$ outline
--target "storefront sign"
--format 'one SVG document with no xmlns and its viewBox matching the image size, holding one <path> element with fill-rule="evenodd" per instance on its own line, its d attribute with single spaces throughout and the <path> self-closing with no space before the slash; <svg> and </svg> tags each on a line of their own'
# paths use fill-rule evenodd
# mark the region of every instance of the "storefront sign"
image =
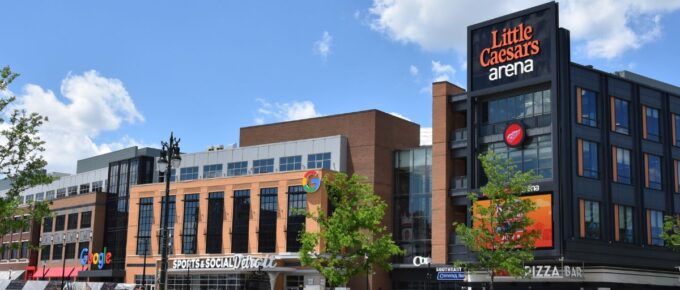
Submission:
<svg viewBox="0 0 680 290">
<path fill-rule="evenodd" d="M 515 147 L 519 147 L 523 144 L 526 137 L 526 132 L 524 126 L 518 122 L 514 122 L 507 125 L 504 131 L 504 140 L 507 146 L 515 148 Z"/>
<path fill-rule="evenodd" d="M 561 268 L 555 265 L 535 265 L 533 266 L 525 266 L 525 269 L 528 273 L 529 277 L 534 278 L 583 278 L 583 274 L 581 266 L 568 266 L 566 265 Z"/>
<path fill-rule="evenodd" d="M 312 193 L 317 191 L 319 188 L 321 183 L 321 179 L 319 177 L 317 172 L 313 170 L 310 170 L 305 173 L 303 177 L 302 182 L 304 190 L 308 193 Z"/>
<path fill-rule="evenodd" d="M 417 267 L 419 267 L 423 265 L 426 265 L 431 263 L 431 258 L 429 257 L 415 256 L 413 259 L 413 265 Z"/>
<path fill-rule="evenodd" d="M 82 266 L 87 266 L 92 264 L 97 265 L 98 269 L 102 269 L 106 265 L 111 263 L 112 256 L 111 252 L 107 252 L 107 248 L 104 247 L 103 251 L 99 253 L 89 253 L 89 248 L 84 248 L 81 252 L 80 257 L 80 261 Z"/>
<path fill-rule="evenodd" d="M 463 281 L 465 278 L 465 274 L 461 267 L 438 267 L 436 268 L 437 276 L 437 280 L 440 281 Z"/>
<path fill-rule="evenodd" d="M 218 269 L 241 270 L 256 270 L 261 268 L 263 269 L 276 267 L 275 260 L 273 256 L 258 257 L 254 256 L 237 254 L 237 255 L 218 257 L 186 259 L 177 259 L 173 261 L 172 266 L 173 269 Z"/>
<path fill-rule="evenodd" d="M 477 90 L 499 85 L 528 79 L 549 74 L 550 68 L 552 41 L 556 33 L 556 9 L 551 6 L 546 6 L 540 10 L 533 10 L 526 14 L 512 18 L 504 18 L 497 22 L 483 26 L 472 26 L 469 33 L 470 49 L 469 60 L 472 64 L 471 72 L 472 90 Z"/>
</svg>

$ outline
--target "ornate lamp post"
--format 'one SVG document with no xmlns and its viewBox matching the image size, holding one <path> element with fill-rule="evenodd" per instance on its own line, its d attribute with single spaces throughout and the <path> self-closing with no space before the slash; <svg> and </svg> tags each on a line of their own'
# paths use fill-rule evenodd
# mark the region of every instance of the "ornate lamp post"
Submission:
<svg viewBox="0 0 680 290">
<path fill-rule="evenodd" d="M 181 161 L 179 143 L 181 139 L 175 139 L 172 132 L 169 141 L 170 142 L 161 142 L 162 147 L 158 163 L 159 172 L 164 173 L 165 177 L 164 180 L 166 184 L 165 197 L 163 206 L 165 210 L 162 219 L 162 230 L 161 234 L 162 238 L 162 245 L 161 252 L 162 256 L 160 273 L 159 290 L 166 290 L 167 273 L 168 267 L 168 235 L 169 206 L 170 192 L 170 180 L 172 168 L 179 168 Z"/>
<path fill-rule="evenodd" d="M 145 290 L 146 290 L 146 267 L 147 253 L 150 241 L 148 237 L 147 237 L 145 241 L 144 252 L 143 266 L 142 281 L 142 289 Z"/>
<path fill-rule="evenodd" d="M 61 285 L 61 289 L 64 289 L 65 267 L 65 250 L 64 252 L 66 239 L 66 235 L 65 232 L 62 236 L 62 268 Z"/>
</svg>

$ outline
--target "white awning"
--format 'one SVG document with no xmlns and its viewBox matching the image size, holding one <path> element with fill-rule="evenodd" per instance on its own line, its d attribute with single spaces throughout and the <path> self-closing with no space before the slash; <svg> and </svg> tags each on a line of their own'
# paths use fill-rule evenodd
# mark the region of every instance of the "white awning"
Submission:
<svg viewBox="0 0 680 290">
<path fill-rule="evenodd" d="M 0 280 L 14 280 L 18 278 L 23 274 L 24 270 L 13 270 L 11 271 L 0 271 Z"/>
</svg>

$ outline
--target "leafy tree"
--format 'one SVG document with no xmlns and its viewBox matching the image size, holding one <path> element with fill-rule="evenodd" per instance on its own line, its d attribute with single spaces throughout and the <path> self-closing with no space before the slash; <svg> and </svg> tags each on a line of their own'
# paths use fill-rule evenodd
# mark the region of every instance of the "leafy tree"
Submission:
<svg viewBox="0 0 680 290">
<path fill-rule="evenodd" d="M 20 203 L 20 192 L 37 185 L 49 183 L 54 179 L 47 175 L 44 169 L 47 163 L 42 156 L 44 142 L 38 135 L 38 129 L 48 119 L 36 113 L 28 113 L 24 110 L 13 108 L 12 104 L 16 101 L 16 97 L 10 95 L 8 87 L 19 75 L 11 71 L 10 67 L 3 67 L 0 73 L 0 178 L 6 179 L 10 186 L 0 199 L 0 236 L 13 232 L 18 232 L 27 227 L 33 221 L 41 222 L 43 218 L 49 215 L 48 203 L 42 202 L 34 202 L 28 209 L 19 207 Z M 29 219 L 17 219 L 13 217 L 29 215 Z M 11 246 L 17 248 L 18 243 Z"/>
<path fill-rule="evenodd" d="M 300 237 L 301 243 L 300 255 L 302 264 L 316 269 L 324 276 L 331 287 L 346 286 L 353 277 L 360 273 L 370 273 L 372 267 L 379 267 L 391 271 L 390 258 L 396 255 L 403 255 L 403 251 L 394 243 L 391 235 L 381 223 L 385 215 L 386 204 L 379 196 L 375 195 L 370 184 L 366 183 L 365 178 L 357 175 L 348 176 L 343 173 L 337 173 L 331 178 L 325 175 L 323 180 L 328 193 L 329 201 L 332 211 L 329 215 L 320 209 L 315 213 L 307 213 L 307 217 L 317 222 L 320 226 L 320 232 L 303 232 Z M 317 252 L 317 246 L 322 250 Z"/>
<path fill-rule="evenodd" d="M 516 277 L 525 275 L 524 263 L 532 261 L 534 257 L 533 252 L 536 240 L 541 234 L 537 231 L 527 229 L 534 223 L 526 214 L 536 209 L 535 203 L 529 199 L 520 198 L 521 194 L 526 191 L 527 187 L 531 181 L 540 178 L 531 171 L 521 173 L 509 160 L 490 151 L 479 156 L 484 171 L 488 179 L 488 183 L 480 188 L 482 197 L 487 200 L 480 201 L 479 193 L 471 193 L 467 196 L 472 202 L 471 227 L 464 224 L 456 224 L 456 234 L 468 248 L 475 253 L 478 261 L 465 265 L 468 269 L 485 271 L 490 275 L 491 281 L 490 288 L 493 290 L 495 278 L 500 271 Z M 457 265 L 464 265 L 461 261 Z"/>
<path fill-rule="evenodd" d="M 664 241 L 666 246 L 671 249 L 675 251 L 680 251 L 680 215 L 673 216 L 664 216 L 663 231 L 661 234 L 661 237 Z"/>
</svg>

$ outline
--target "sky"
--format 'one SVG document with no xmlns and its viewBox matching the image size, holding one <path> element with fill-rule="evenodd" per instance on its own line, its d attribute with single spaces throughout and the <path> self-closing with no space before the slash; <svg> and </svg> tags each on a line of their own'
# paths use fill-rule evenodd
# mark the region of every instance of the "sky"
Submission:
<svg viewBox="0 0 680 290">
<path fill-rule="evenodd" d="M 378 109 L 421 124 L 425 137 L 431 125 L 431 82 L 447 80 L 464 88 L 466 83 L 466 26 L 546 2 L 523 0 L 494 1 L 480 0 L 264 1 L 5 1 L 0 12 L 3 22 L 0 50 L 0 66 L 8 65 L 21 75 L 5 93 L 18 96 L 13 107 L 46 115 L 50 119 L 41 129 L 41 137 L 47 142 L 45 154 L 50 171 L 75 172 L 76 160 L 131 146 L 157 146 L 173 132 L 181 138 L 182 152 L 204 151 L 210 145 L 238 143 L 239 127 L 370 109 Z M 680 0 L 652 1 L 613 0 L 560 0 L 560 25 L 571 31 L 572 61 L 607 71 L 630 70 L 671 84 L 680 85 L 678 52 L 680 48 Z"/>
</svg>

